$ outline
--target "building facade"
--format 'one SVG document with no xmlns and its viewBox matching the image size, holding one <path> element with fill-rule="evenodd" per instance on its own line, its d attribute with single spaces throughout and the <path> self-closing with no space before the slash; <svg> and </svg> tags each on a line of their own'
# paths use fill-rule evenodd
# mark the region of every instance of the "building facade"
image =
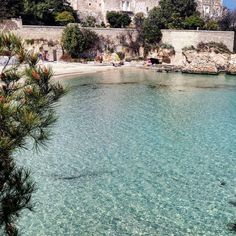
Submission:
<svg viewBox="0 0 236 236">
<path fill-rule="evenodd" d="M 147 15 L 148 11 L 154 7 L 159 5 L 159 0 L 69 0 L 74 9 L 78 12 L 80 19 L 84 19 L 87 16 L 94 16 L 97 20 L 99 22 L 103 21 L 106 22 L 106 13 L 109 11 L 121 11 L 126 12 L 132 16 L 139 12 L 141 12 Z M 198 4 L 198 11 L 205 17 L 213 18 L 220 17 L 223 11 L 223 5 L 222 0 L 196 0 Z"/>
<path fill-rule="evenodd" d="M 203 17 L 208 18 L 218 18 L 222 16 L 223 12 L 223 0 L 197 0 L 198 4 L 198 10 L 201 14 Z"/>
</svg>

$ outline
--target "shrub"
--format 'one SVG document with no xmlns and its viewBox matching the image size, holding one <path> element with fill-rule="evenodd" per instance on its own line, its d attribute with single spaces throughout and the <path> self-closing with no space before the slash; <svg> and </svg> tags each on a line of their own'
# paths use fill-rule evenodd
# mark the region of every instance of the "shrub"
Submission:
<svg viewBox="0 0 236 236">
<path fill-rule="evenodd" d="M 120 60 L 124 60 L 125 58 L 125 53 L 123 52 L 117 52 L 118 57 L 119 55 Z"/>
<path fill-rule="evenodd" d="M 174 54 L 176 53 L 175 50 L 173 46 L 169 44 L 163 44 L 165 43 L 161 44 L 159 50 L 162 49 L 167 49 L 168 51 L 168 56 L 176 55 Z"/>
<path fill-rule="evenodd" d="M 103 20 L 101 23 L 101 27 L 104 28 L 107 26 L 105 24 Z"/>
<path fill-rule="evenodd" d="M 82 26 L 85 27 L 95 27 L 96 25 L 96 18 L 92 16 L 87 16 L 84 22 L 82 22 Z"/>
<path fill-rule="evenodd" d="M 191 46 L 187 46 L 181 49 L 184 51 L 195 50 L 196 50 L 196 49 L 192 44 Z"/>
<path fill-rule="evenodd" d="M 132 21 L 130 17 L 127 13 L 123 13 L 112 11 L 107 13 L 107 19 L 111 27 L 116 28 L 124 28 L 128 26 L 129 26 Z"/>
<path fill-rule="evenodd" d="M 55 19 L 55 21 L 61 25 L 67 25 L 69 23 L 74 23 L 75 21 L 75 19 L 72 13 L 67 11 L 63 11 L 63 12 L 56 14 Z"/>
<path fill-rule="evenodd" d="M 204 21 L 200 16 L 196 15 L 191 15 L 193 16 L 186 17 L 184 21 L 184 25 L 185 29 L 194 29 L 194 30 L 199 28 L 202 29 L 204 25 Z"/>
<path fill-rule="evenodd" d="M 25 43 L 28 45 L 33 45 L 35 40 L 33 39 L 25 39 Z"/>
<path fill-rule="evenodd" d="M 72 58 L 77 58 L 81 56 L 79 55 L 95 48 L 96 44 L 99 40 L 99 38 L 96 33 L 90 30 L 86 29 L 82 29 L 82 30 L 77 26 L 69 26 L 63 31 L 62 40 L 62 46 Z"/>
<path fill-rule="evenodd" d="M 206 43 L 201 42 L 197 45 L 196 49 L 193 45 L 189 47 L 185 47 L 181 50 L 186 51 L 191 50 L 195 50 L 199 52 L 212 52 L 212 51 L 216 53 L 231 53 L 230 51 L 225 44 L 221 43 L 214 42 L 210 42 Z"/>
<path fill-rule="evenodd" d="M 206 43 L 200 42 L 197 46 L 197 51 L 214 51 L 216 53 L 231 53 L 230 51 L 225 44 L 221 43 L 213 42 Z"/>
<path fill-rule="evenodd" d="M 162 43 L 160 46 L 160 48 L 165 49 L 170 49 L 174 50 L 174 47 L 171 45 L 166 43 Z"/>
<path fill-rule="evenodd" d="M 203 29 L 208 30 L 219 30 L 219 23 L 217 21 L 211 20 L 207 22 L 206 22 L 203 28 Z"/>
</svg>

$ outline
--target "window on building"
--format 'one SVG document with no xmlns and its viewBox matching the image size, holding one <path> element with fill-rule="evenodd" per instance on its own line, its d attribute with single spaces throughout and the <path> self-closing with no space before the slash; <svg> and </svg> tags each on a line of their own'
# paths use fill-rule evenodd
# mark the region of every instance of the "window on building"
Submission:
<svg viewBox="0 0 236 236">
<path fill-rule="evenodd" d="M 130 11 L 130 2 L 128 0 L 126 3 L 126 11 Z"/>
<path fill-rule="evenodd" d="M 208 15 L 210 13 L 210 9 L 209 6 L 203 6 L 204 15 Z"/>
<path fill-rule="evenodd" d="M 131 6 L 130 1 L 123 1 L 121 2 L 122 10 L 123 11 L 130 11 L 131 9 L 130 4 Z"/>
<path fill-rule="evenodd" d="M 124 1 L 122 1 L 122 11 L 125 11 L 126 7 L 125 4 L 127 3 Z"/>
</svg>

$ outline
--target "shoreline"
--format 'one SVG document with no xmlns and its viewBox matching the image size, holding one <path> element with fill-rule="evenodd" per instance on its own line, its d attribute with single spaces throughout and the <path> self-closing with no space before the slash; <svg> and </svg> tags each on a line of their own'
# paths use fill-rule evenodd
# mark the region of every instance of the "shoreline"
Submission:
<svg viewBox="0 0 236 236">
<path fill-rule="evenodd" d="M 58 61 L 60 62 L 42 62 L 37 65 L 42 66 L 51 67 L 53 71 L 53 75 L 52 79 L 56 80 L 67 79 L 75 78 L 75 77 L 88 74 L 93 74 L 102 72 L 106 72 L 112 70 L 117 70 L 127 68 L 131 69 L 131 68 L 135 69 L 152 70 L 157 72 L 158 73 L 179 73 L 197 75 L 211 75 L 216 76 L 221 74 L 225 74 L 235 76 L 234 74 L 230 74 L 226 72 L 215 73 L 203 72 L 188 72 L 181 70 L 179 66 L 173 65 L 167 65 L 163 64 L 155 66 L 146 66 L 142 64 L 144 63 L 124 63 L 126 64 L 120 67 L 114 67 L 113 65 L 109 64 L 88 63 L 88 64 L 68 62 L 64 62 Z M 0 72 L 1 70 L 3 66 L 0 66 Z"/>
<path fill-rule="evenodd" d="M 48 62 L 40 64 L 46 66 L 53 68 L 52 69 L 54 73 L 53 78 L 54 79 L 63 79 L 72 78 L 77 76 L 86 74 L 103 72 L 111 70 L 117 69 L 117 68 L 111 65 L 88 64 L 77 63 L 57 62 Z"/>
</svg>

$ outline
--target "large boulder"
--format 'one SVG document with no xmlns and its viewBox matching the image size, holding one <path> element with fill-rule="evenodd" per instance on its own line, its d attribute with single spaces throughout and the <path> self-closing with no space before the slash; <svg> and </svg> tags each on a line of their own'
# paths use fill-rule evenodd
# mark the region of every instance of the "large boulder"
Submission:
<svg viewBox="0 0 236 236">
<path fill-rule="evenodd" d="M 182 72 L 187 73 L 204 74 L 218 74 L 218 71 L 215 65 L 216 64 L 212 62 L 204 63 L 200 62 L 202 63 L 193 64 L 189 64 L 185 66 L 182 68 Z"/>
<path fill-rule="evenodd" d="M 194 46 L 184 48 L 182 53 L 184 58 L 183 65 L 183 72 L 196 73 L 200 73 L 217 74 L 220 72 L 229 72 L 233 74 L 236 72 L 235 68 L 236 66 L 235 61 L 236 63 L 236 58 L 235 58 L 227 47 L 227 46 L 222 43 L 218 43 L 214 42 L 204 43 L 202 42 L 197 45 L 196 49 Z"/>
<path fill-rule="evenodd" d="M 213 51 L 214 50 L 208 51 L 200 51 L 192 49 L 190 50 L 183 51 L 184 60 L 183 64 L 183 68 L 182 71 L 188 73 L 198 73 L 213 74 L 217 74 L 220 72 L 227 72 L 228 70 L 229 61 L 231 57 L 231 53 L 221 53 Z"/>
<path fill-rule="evenodd" d="M 227 72 L 230 74 L 236 75 L 236 54 L 232 54 L 229 61 L 228 68 Z"/>
<path fill-rule="evenodd" d="M 211 55 L 208 53 L 204 52 L 200 53 L 196 51 L 192 50 L 188 51 L 183 52 L 183 53 L 185 59 L 182 71 L 186 73 L 197 73 L 212 74 L 216 74 L 218 73 L 218 69 L 216 64 L 214 60 L 212 60 Z"/>
<path fill-rule="evenodd" d="M 172 60 L 172 58 L 175 54 L 175 51 L 173 47 L 166 48 L 164 47 L 160 47 L 159 51 L 158 49 L 157 58 L 158 58 L 164 63 L 170 64 Z"/>
</svg>

